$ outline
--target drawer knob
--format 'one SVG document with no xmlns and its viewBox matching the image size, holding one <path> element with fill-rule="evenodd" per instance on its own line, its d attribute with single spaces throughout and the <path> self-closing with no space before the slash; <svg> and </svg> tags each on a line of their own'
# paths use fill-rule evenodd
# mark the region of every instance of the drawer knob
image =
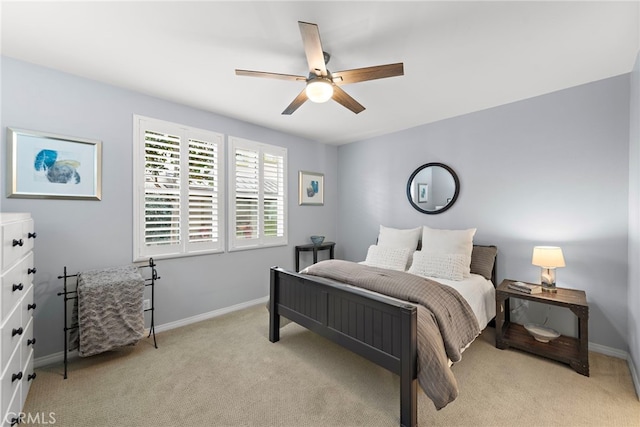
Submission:
<svg viewBox="0 0 640 427">
<path fill-rule="evenodd" d="M 28 304 L 27 306 L 27 310 L 31 310 L 36 308 L 36 303 L 32 303 L 34 304 Z"/>
<path fill-rule="evenodd" d="M 16 374 L 12 374 L 12 382 L 16 381 L 17 380 L 21 380 L 23 376 L 23 374 L 24 373 L 20 372 Z"/>
<path fill-rule="evenodd" d="M 13 247 L 18 246 L 23 246 L 24 242 L 23 239 L 13 239 L 12 245 Z"/>
<path fill-rule="evenodd" d="M 30 373 L 27 377 L 27 380 L 30 381 L 36 378 L 36 374 L 35 372 L 31 374 Z"/>
<path fill-rule="evenodd" d="M 16 328 L 12 329 L 12 337 L 16 335 L 22 335 L 23 331 L 23 328 L 21 327 L 17 328 L 16 330 Z"/>
<path fill-rule="evenodd" d="M 19 284 L 13 284 L 12 289 L 13 293 L 14 292 L 18 290 L 20 291 L 23 290 L 23 284 L 21 283 Z"/>
<path fill-rule="evenodd" d="M 28 268 L 27 273 L 30 274 L 35 274 L 36 272 L 37 271 L 35 267 L 33 268 Z"/>
<path fill-rule="evenodd" d="M 34 338 L 32 339 L 28 339 L 27 342 L 27 346 L 32 345 L 34 345 L 36 343 L 36 339 Z"/>
<path fill-rule="evenodd" d="M 34 240 L 37 236 L 37 233 L 35 232 L 31 233 L 33 232 L 28 232 L 28 238 L 34 238 Z"/>
</svg>

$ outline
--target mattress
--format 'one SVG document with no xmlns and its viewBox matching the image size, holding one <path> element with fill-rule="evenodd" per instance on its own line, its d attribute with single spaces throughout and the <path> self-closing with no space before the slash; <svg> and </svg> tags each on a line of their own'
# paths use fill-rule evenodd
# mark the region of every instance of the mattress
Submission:
<svg viewBox="0 0 640 427">
<path fill-rule="evenodd" d="M 451 287 L 457 290 L 465 299 L 471 307 L 478 321 L 481 330 L 483 330 L 487 325 L 495 316 L 496 312 L 495 297 L 495 288 L 492 282 L 480 275 L 472 273 L 469 278 L 460 281 L 456 281 L 440 278 L 435 278 L 429 277 L 430 279 Z"/>
</svg>

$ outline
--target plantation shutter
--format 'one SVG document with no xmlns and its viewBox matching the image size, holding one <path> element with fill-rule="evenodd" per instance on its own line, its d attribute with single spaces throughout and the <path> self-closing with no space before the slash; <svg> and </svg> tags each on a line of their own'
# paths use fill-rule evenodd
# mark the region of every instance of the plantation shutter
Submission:
<svg viewBox="0 0 640 427">
<path fill-rule="evenodd" d="M 144 190 L 144 244 L 149 247 L 180 245 L 180 191 L 181 187 L 180 178 L 180 136 L 145 130 L 144 149 L 145 147 Z"/>
<path fill-rule="evenodd" d="M 134 128 L 137 148 L 134 152 L 134 192 L 136 199 L 134 206 L 134 261 L 145 260 L 151 257 L 169 257 L 208 252 L 217 252 L 224 250 L 224 235 L 220 231 L 224 221 L 223 184 L 224 174 L 222 161 L 224 148 L 222 134 L 196 129 L 158 120 L 134 116 Z"/>
<path fill-rule="evenodd" d="M 253 239 L 257 239 L 259 235 L 259 181 L 260 165 L 257 151 L 238 148 L 235 151 L 235 238 L 244 240 Z"/>
<path fill-rule="evenodd" d="M 188 210 L 188 244 L 192 247 L 206 247 L 208 243 L 219 242 L 219 226 L 218 213 L 220 209 L 219 202 L 219 161 L 218 144 L 213 141 L 208 141 L 204 139 L 196 139 L 190 138 L 189 143 Z"/>
<path fill-rule="evenodd" d="M 229 164 L 230 169 L 229 192 L 233 199 L 230 211 L 231 221 L 229 229 L 229 250 L 287 244 L 286 223 L 286 149 L 237 138 L 230 137 L 230 150 L 232 154 Z"/>
<path fill-rule="evenodd" d="M 284 237 L 284 157 L 267 153 L 263 156 L 264 162 L 264 203 L 263 207 L 264 217 L 264 231 L 265 237 Z"/>
</svg>

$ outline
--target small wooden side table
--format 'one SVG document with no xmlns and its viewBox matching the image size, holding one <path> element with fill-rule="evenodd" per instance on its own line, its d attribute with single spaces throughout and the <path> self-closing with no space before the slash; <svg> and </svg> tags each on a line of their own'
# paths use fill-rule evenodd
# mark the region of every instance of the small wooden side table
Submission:
<svg viewBox="0 0 640 427">
<path fill-rule="evenodd" d="M 317 263 L 318 250 L 330 250 L 329 257 L 330 259 L 334 259 L 334 252 L 335 242 L 324 242 L 320 245 L 308 244 L 295 246 L 295 271 L 298 272 L 299 270 L 300 252 L 313 251 L 313 264 Z"/>
<path fill-rule="evenodd" d="M 514 280 L 504 280 L 496 289 L 496 348 L 505 349 L 511 347 L 568 364 L 577 372 L 589 377 L 588 338 L 588 325 L 589 310 L 585 291 L 562 288 L 557 288 L 557 293 L 545 292 L 534 294 L 527 294 L 507 287 Z M 511 323 L 509 297 L 527 300 L 568 308 L 578 317 L 578 338 L 568 337 L 563 335 L 547 343 L 538 342 L 530 335 L 522 325 Z"/>
</svg>

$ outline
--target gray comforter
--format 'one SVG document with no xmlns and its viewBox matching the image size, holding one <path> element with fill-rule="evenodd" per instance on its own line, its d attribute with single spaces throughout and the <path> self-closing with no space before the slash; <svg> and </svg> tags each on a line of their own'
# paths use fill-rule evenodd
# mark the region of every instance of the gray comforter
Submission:
<svg viewBox="0 0 640 427">
<path fill-rule="evenodd" d="M 458 394 L 457 382 L 449 366 L 449 359 L 453 362 L 461 361 L 461 351 L 479 335 L 480 329 L 476 318 L 468 303 L 455 289 L 427 279 L 404 272 L 383 269 L 340 260 L 326 260 L 308 267 L 301 273 L 319 276 L 356 286 L 417 304 L 418 383 L 437 408 L 441 409 L 454 400 Z"/>
</svg>

